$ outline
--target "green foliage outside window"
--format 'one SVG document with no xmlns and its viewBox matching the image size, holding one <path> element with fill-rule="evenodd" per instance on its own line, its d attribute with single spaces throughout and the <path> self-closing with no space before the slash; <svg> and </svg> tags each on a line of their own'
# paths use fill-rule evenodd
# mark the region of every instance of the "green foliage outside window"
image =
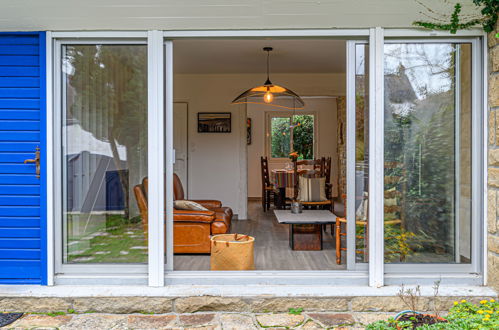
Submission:
<svg viewBox="0 0 499 330">
<path fill-rule="evenodd" d="M 293 117 L 293 123 L 300 123 L 300 125 L 293 128 L 293 150 L 299 154 L 298 159 L 313 159 L 314 157 L 313 151 L 314 139 L 314 115 L 297 115 Z"/>
<path fill-rule="evenodd" d="M 271 118 L 271 158 L 287 158 L 290 152 L 291 152 L 290 147 L 290 122 L 288 117 L 280 118 L 282 117 Z"/>
<path fill-rule="evenodd" d="M 298 159 L 314 159 L 314 154 L 313 150 L 314 144 L 314 115 L 297 115 L 290 117 L 273 117 L 271 120 L 271 158 L 288 158 L 291 152 L 298 152 Z"/>
</svg>

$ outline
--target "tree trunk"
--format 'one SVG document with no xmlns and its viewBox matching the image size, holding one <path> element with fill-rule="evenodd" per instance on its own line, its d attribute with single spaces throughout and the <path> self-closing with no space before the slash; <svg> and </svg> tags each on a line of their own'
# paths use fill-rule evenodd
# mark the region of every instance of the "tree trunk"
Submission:
<svg viewBox="0 0 499 330">
<path fill-rule="evenodd" d="M 114 161 L 116 169 L 117 169 L 121 184 L 124 191 L 125 199 L 125 204 L 124 215 L 125 219 L 129 220 L 129 214 L 130 216 L 129 207 L 129 189 L 128 182 L 126 174 L 121 167 L 121 163 L 115 137 L 114 136 L 113 128 L 109 128 L 109 140 Z"/>
</svg>

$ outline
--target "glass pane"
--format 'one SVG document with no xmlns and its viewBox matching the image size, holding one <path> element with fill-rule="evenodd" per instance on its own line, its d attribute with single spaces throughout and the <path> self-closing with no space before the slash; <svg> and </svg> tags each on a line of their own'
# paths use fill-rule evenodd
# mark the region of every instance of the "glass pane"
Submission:
<svg viewBox="0 0 499 330">
<path fill-rule="evenodd" d="M 471 48 L 469 44 L 436 43 L 432 44 L 386 44 L 384 49 L 385 57 L 385 204 L 385 261 L 391 263 L 395 262 L 416 263 L 469 263 L 471 259 L 471 110 Z"/>
<path fill-rule="evenodd" d="M 272 117 L 271 120 L 271 158 L 288 158 L 290 153 L 291 136 L 290 119 L 289 117 Z"/>
<path fill-rule="evenodd" d="M 367 61 L 369 52 L 366 44 L 357 44 L 355 48 L 355 106 L 356 112 L 355 116 L 356 120 L 355 161 L 355 205 L 356 209 L 355 213 L 356 225 L 356 263 L 368 262 L 368 244 L 367 235 L 368 213 L 368 151 L 369 147 L 368 143 L 369 131 L 369 93 L 369 78 L 368 74 L 369 68 Z"/>
<path fill-rule="evenodd" d="M 146 203 L 139 208 L 133 186 L 140 185 L 147 174 L 147 50 L 146 45 L 72 45 L 63 47 L 62 77 L 63 81 L 63 190 L 63 254 L 65 263 L 142 263 L 147 261 L 147 188 L 139 187 Z"/>
<path fill-rule="evenodd" d="M 293 141 L 293 151 L 298 152 L 298 159 L 314 159 L 314 115 L 295 115 L 292 119 Z"/>
</svg>

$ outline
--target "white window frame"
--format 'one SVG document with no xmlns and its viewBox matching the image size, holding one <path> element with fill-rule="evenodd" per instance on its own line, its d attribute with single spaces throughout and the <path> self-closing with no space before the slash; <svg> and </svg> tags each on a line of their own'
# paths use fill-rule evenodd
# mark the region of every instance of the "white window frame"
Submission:
<svg viewBox="0 0 499 330">
<path fill-rule="evenodd" d="M 273 30 L 189 31 L 142 31 L 54 32 L 47 33 L 47 106 L 47 112 L 54 120 L 47 120 L 48 164 L 54 164 L 48 176 L 47 201 L 47 236 L 49 241 L 54 237 L 54 244 L 48 244 L 48 263 L 49 284 L 147 284 L 161 287 L 163 278 L 165 283 L 206 284 L 290 284 L 367 285 L 376 287 L 401 281 L 432 284 L 436 277 L 443 279 L 443 283 L 468 284 L 485 284 L 486 278 L 486 211 L 486 205 L 487 177 L 485 157 L 487 149 L 486 136 L 487 92 L 486 87 L 487 35 L 479 30 L 459 31 L 455 36 L 445 32 L 425 31 L 413 29 L 390 29 L 375 28 L 371 29 Z M 370 120 L 370 148 L 381 148 L 372 146 L 375 141 L 383 140 L 383 131 L 375 124 L 383 110 L 383 91 L 382 62 L 384 38 L 445 38 L 453 41 L 465 37 L 481 37 L 481 42 L 475 40 L 474 48 L 482 50 L 480 60 L 473 60 L 475 109 L 473 125 L 475 132 L 473 143 L 473 168 L 483 170 L 473 176 L 474 199 L 473 210 L 476 214 L 474 225 L 474 268 L 478 274 L 462 272 L 458 269 L 449 272 L 447 263 L 441 273 L 422 272 L 419 264 L 417 269 L 408 273 L 404 270 L 393 272 L 383 264 L 383 248 L 382 207 L 369 209 L 369 215 L 372 224 L 369 230 L 370 242 L 369 271 L 263 271 L 241 272 L 185 272 L 172 270 L 173 250 L 173 238 L 170 182 L 166 181 L 166 190 L 161 188 L 161 180 L 151 181 L 151 189 L 155 189 L 159 194 L 154 213 L 161 214 L 162 197 L 167 196 L 166 213 L 167 250 L 165 267 L 163 256 L 164 235 L 150 235 L 150 263 L 146 265 L 62 265 L 60 256 L 61 236 L 60 228 L 61 214 L 60 188 L 55 180 L 60 179 L 61 167 L 60 142 L 61 88 L 59 59 L 61 43 L 148 43 L 148 77 L 149 83 L 157 83 L 159 88 L 149 89 L 149 116 L 154 115 L 156 119 L 162 119 L 158 111 L 161 100 L 165 101 L 165 111 L 166 124 L 149 122 L 150 135 L 167 137 L 163 143 L 166 150 L 149 143 L 149 154 L 155 149 L 162 155 L 167 178 L 173 173 L 171 134 L 172 102 L 172 81 L 170 71 L 172 67 L 172 40 L 182 38 L 245 38 L 304 38 L 308 37 L 341 38 L 348 40 L 370 40 L 370 63 L 378 63 L 370 67 Z M 382 201 L 383 156 L 372 157 L 374 150 L 370 150 L 370 205 Z M 158 176 L 164 170 L 154 167 L 149 175 Z M 163 67 L 160 60 L 162 50 L 167 54 Z M 347 187 L 353 185 L 351 174 L 347 176 Z M 165 86 L 161 87 L 160 77 L 165 77 Z M 161 164 L 162 160 L 156 158 L 149 159 Z M 346 205 L 352 205 L 353 200 L 349 200 Z M 157 224 L 156 229 L 160 229 L 162 224 Z M 156 76 L 153 71 L 160 72 Z"/>
<path fill-rule="evenodd" d="M 481 185 L 483 182 L 483 175 L 480 171 L 474 169 L 481 169 L 485 160 L 486 154 L 483 150 L 483 135 L 488 131 L 482 131 L 483 123 L 485 117 L 481 109 L 485 109 L 480 91 L 482 85 L 481 70 L 483 66 L 481 53 L 482 49 L 481 41 L 478 37 L 470 38 L 463 37 L 453 38 L 423 39 L 419 38 L 409 39 L 402 37 L 391 36 L 393 37 L 385 39 L 385 44 L 390 44 L 405 43 L 409 44 L 420 43 L 437 43 L 470 44 L 472 52 L 471 58 L 472 90 L 471 96 L 472 102 L 471 118 L 472 122 L 471 127 L 471 135 L 472 139 L 471 148 L 471 172 L 472 176 L 471 181 L 472 190 L 471 231 L 471 264 L 432 263 L 434 264 L 384 264 L 389 284 L 401 284 L 398 274 L 403 273 L 417 272 L 431 275 L 449 273 L 456 273 L 467 274 L 471 278 L 475 278 L 477 274 L 481 274 L 484 263 L 484 257 L 480 252 L 485 240 L 481 235 L 483 226 L 486 226 L 486 213 L 483 207 L 485 199 L 481 191 Z M 478 282 L 483 281 L 481 278 Z"/>
<path fill-rule="evenodd" d="M 384 226 L 383 222 L 384 214 L 384 105 L 384 85 L 383 62 L 384 30 L 378 27 L 372 29 L 370 34 L 369 49 L 370 54 L 369 81 L 369 109 L 370 114 L 369 119 L 369 167 L 368 220 L 370 224 L 368 231 L 369 241 L 369 285 L 373 287 L 380 287 L 384 285 Z"/>
<path fill-rule="evenodd" d="M 165 97 L 173 98 L 173 94 L 169 92 L 172 85 L 168 82 L 164 84 L 164 61 L 165 63 L 162 31 L 148 31 L 148 38 L 148 154 L 148 175 L 149 179 L 148 206 L 148 279 L 149 286 L 164 287 L 165 253 L 165 220 L 165 194 L 169 200 L 173 198 L 171 194 L 166 194 L 165 187 L 164 172 L 170 172 L 173 168 L 165 168 L 166 163 L 165 150 L 168 156 L 172 155 L 173 145 L 171 139 L 166 140 L 166 134 L 173 131 L 172 120 L 172 108 L 164 112 L 165 102 Z M 169 179 L 167 185 L 172 187 L 172 179 Z M 168 214 L 173 203 L 169 203 Z M 169 124 L 166 130 L 166 118 Z M 164 91 L 164 86 L 169 90 Z"/>
<path fill-rule="evenodd" d="M 369 262 L 357 262 L 356 241 L 357 241 L 356 232 L 356 199 L 356 147 L 357 143 L 356 128 L 356 45 L 369 45 L 370 40 L 351 40 L 347 42 L 347 59 L 353 59 L 347 62 L 346 75 L 347 86 L 346 105 L 346 152 L 347 164 L 346 173 L 347 179 L 346 194 L 347 198 L 346 203 L 347 215 L 346 213 L 347 225 L 346 231 L 347 237 L 347 256 L 346 261 L 348 270 L 369 270 Z M 370 60 L 373 54 L 365 52 L 366 60 Z M 371 77 L 371 64 L 369 61 L 369 77 Z M 374 86 L 370 80 L 368 86 Z M 369 91 L 369 96 L 374 95 Z M 369 124 L 372 119 L 369 118 Z M 372 138 L 369 134 L 368 138 Z"/>
<path fill-rule="evenodd" d="M 318 157 L 318 150 L 319 136 L 318 127 L 319 115 L 317 111 L 295 111 L 289 110 L 291 111 L 265 111 L 265 152 L 268 158 L 269 162 L 277 162 L 275 163 L 289 162 L 289 157 L 271 157 L 272 150 L 271 149 L 272 136 L 271 135 L 271 122 L 272 118 L 288 118 L 292 119 L 293 116 L 298 115 L 310 115 L 314 116 L 313 148 L 313 157 L 316 158 Z M 293 151 L 293 137 L 291 133 L 290 140 L 290 150 Z"/>
<path fill-rule="evenodd" d="M 50 225 L 51 231 L 48 236 L 52 236 L 54 244 L 50 247 L 49 256 L 52 260 L 48 264 L 53 265 L 48 270 L 52 284 L 63 283 L 83 283 L 82 278 L 92 281 L 92 278 L 103 276 L 110 278 L 109 282 L 114 284 L 113 278 L 122 276 L 128 279 L 124 282 L 139 284 L 147 284 L 149 264 L 63 264 L 63 232 L 62 199 L 63 193 L 62 186 L 62 141 L 64 134 L 62 127 L 63 116 L 65 112 L 63 98 L 64 89 L 62 78 L 62 47 L 66 45 L 83 45 L 87 44 L 124 45 L 148 45 L 148 32 L 113 32 L 109 33 L 99 32 L 67 32 L 60 33 L 54 32 L 49 35 L 51 39 L 46 48 L 50 48 L 52 75 L 48 71 L 47 78 L 50 82 L 48 93 L 47 102 L 53 106 L 52 120 L 47 128 L 48 141 L 53 141 L 53 146 L 46 157 L 53 163 L 52 180 L 49 185 L 48 193 L 48 209 L 51 210 L 48 218 L 53 220 Z M 148 67 L 148 79 L 151 79 L 150 74 L 151 67 Z M 154 157 L 154 153 L 148 152 L 148 158 Z M 151 142 L 147 149 L 152 150 Z M 151 129 L 149 129 L 149 140 L 151 133 Z M 148 49 L 148 58 L 151 53 Z M 149 213 L 151 219 L 154 215 Z"/>
</svg>

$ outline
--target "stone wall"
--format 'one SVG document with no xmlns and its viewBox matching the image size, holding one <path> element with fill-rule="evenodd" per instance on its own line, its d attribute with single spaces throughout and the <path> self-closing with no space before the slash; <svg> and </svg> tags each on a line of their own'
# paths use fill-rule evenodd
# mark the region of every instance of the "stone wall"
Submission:
<svg viewBox="0 0 499 330">
<path fill-rule="evenodd" d="M 495 38 L 495 35 L 499 29 L 496 25 L 496 31 L 489 34 L 488 42 L 489 50 L 489 113 L 488 124 L 489 128 L 488 137 L 489 148 L 488 157 L 488 208 L 487 212 L 488 216 L 488 285 L 493 287 L 499 290 L 499 233 L 498 210 L 499 188 L 499 38 Z"/>
<path fill-rule="evenodd" d="M 337 165 L 338 175 L 338 181 L 337 183 L 338 187 L 337 192 L 340 200 L 343 200 L 343 195 L 346 194 L 346 96 L 341 96 L 337 98 L 337 149 L 338 161 Z"/>
<path fill-rule="evenodd" d="M 0 312 L 55 313 L 53 312 L 96 313 L 125 314 L 130 313 L 153 313 L 157 314 L 172 313 L 225 312 L 254 313 L 269 313 L 288 312 L 290 308 L 301 308 L 306 312 L 339 312 L 356 313 L 397 312 L 407 307 L 402 303 L 400 298 L 395 296 L 371 296 L 363 297 L 359 296 L 349 297 L 342 296 L 330 297 L 274 297 L 264 296 L 242 297 L 204 296 L 178 297 L 141 297 L 137 296 L 123 297 L 0 297 Z M 494 296 L 444 296 L 435 298 L 428 296 L 420 297 L 417 304 L 418 310 L 432 312 L 436 310 L 443 311 L 447 310 L 453 306 L 453 302 L 465 299 L 472 303 L 477 303 L 483 299 L 498 298 Z"/>
</svg>

